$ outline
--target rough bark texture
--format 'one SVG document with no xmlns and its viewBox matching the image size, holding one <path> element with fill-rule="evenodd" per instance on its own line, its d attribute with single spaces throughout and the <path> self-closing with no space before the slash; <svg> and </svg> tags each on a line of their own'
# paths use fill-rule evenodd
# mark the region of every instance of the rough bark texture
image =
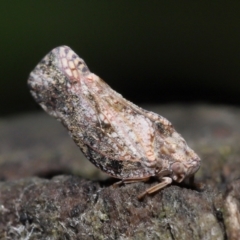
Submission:
<svg viewBox="0 0 240 240">
<path fill-rule="evenodd" d="M 170 105 L 162 107 L 157 106 L 148 108 L 168 118 L 202 159 L 202 165 L 196 177 L 197 181 L 202 183 L 206 186 L 200 191 L 194 190 L 185 185 L 172 185 L 153 195 L 145 197 L 142 201 L 137 201 L 137 195 L 155 183 L 154 181 L 147 183 L 134 183 L 114 188 L 111 180 L 102 180 L 107 177 L 100 172 L 83 157 L 68 135 L 65 129 L 53 119 L 43 113 L 0 120 L 0 194 L 0 239 L 167 239 L 240 239 L 240 171 L 240 152 L 239 148 L 240 136 L 240 109 L 227 107 L 191 106 Z"/>
</svg>

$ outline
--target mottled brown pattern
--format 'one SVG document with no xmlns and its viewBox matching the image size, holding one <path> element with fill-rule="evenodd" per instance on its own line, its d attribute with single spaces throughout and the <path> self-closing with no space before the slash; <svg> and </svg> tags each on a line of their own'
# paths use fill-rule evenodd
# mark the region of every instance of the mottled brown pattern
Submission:
<svg viewBox="0 0 240 240">
<path fill-rule="evenodd" d="M 31 73 L 28 82 L 31 93 L 35 99 L 42 107 L 46 112 L 60 120 L 70 133 L 72 138 L 86 156 L 92 163 L 105 172 L 126 182 L 140 181 L 145 180 L 152 176 L 157 177 L 161 182 L 155 186 L 149 189 L 140 196 L 157 191 L 174 181 L 180 182 L 185 179 L 193 176 L 200 166 L 200 159 L 193 150 L 189 148 L 184 139 L 175 130 L 170 122 L 163 117 L 155 113 L 142 109 L 125 99 L 113 90 L 102 80 L 97 76 L 90 72 L 83 59 L 79 58 L 68 46 L 62 46 L 52 50 L 36 67 Z"/>
</svg>

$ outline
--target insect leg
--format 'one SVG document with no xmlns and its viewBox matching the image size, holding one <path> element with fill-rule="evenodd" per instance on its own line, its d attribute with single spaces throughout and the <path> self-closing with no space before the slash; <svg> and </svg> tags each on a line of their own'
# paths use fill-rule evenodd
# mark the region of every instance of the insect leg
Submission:
<svg viewBox="0 0 240 240">
<path fill-rule="evenodd" d="M 155 192 L 159 190 L 172 183 L 172 179 L 169 177 L 163 177 L 162 179 L 163 181 L 158 184 L 153 186 L 154 187 L 149 188 L 144 192 L 139 195 L 138 194 L 138 199 L 142 199 L 146 194 L 150 194 Z"/>
<path fill-rule="evenodd" d="M 143 182 L 147 181 L 151 178 L 150 177 L 146 177 L 144 178 L 134 178 L 122 179 L 122 180 L 115 183 L 112 185 L 115 186 L 120 185 L 124 183 L 128 184 L 128 183 Z"/>
<path fill-rule="evenodd" d="M 195 185 L 195 181 L 194 183 L 195 180 L 194 177 L 196 176 L 192 175 L 189 179 L 189 183 L 192 187 L 193 186 Z"/>
<path fill-rule="evenodd" d="M 192 187 L 196 189 L 196 190 L 200 190 L 200 191 L 204 189 L 204 187 L 205 187 L 203 183 L 196 183 L 194 179 L 194 175 L 192 175 L 189 179 L 189 183 L 190 187 Z"/>
</svg>

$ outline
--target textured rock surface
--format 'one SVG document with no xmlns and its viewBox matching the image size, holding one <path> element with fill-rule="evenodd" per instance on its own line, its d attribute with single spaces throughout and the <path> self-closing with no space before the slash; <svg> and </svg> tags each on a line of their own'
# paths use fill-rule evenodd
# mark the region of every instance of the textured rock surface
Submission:
<svg viewBox="0 0 240 240">
<path fill-rule="evenodd" d="M 37 178 L 25 179 L 15 182 L 5 182 L 0 185 L 1 191 L 1 202 L 0 235 L 3 239 L 7 236 L 11 239 L 18 239 L 30 236 L 34 239 L 47 239 L 48 236 L 54 239 L 74 239 L 223 239 L 224 231 L 223 225 L 217 216 L 217 210 L 213 200 L 217 197 L 217 194 L 210 189 L 201 193 L 177 186 L 172 186 L 157 194 L 151 197 L 147 197 L 142 201 L 138 201 L 136 197 L 139 192 L 143 191 L 146 187 L 145 183 L 128 185 L 118 188 L 111 186 L 100 185 L 98 182 L 93 182 L 70 176 L 59 176 L 50 180 L 46 180 Z"/>
<path fill-rule="evenodd" d="M 239 148 L 240 134 L 240 109 L 227 107 L 191 106 L 192 107 L 170 105 L 160 107 L 156 106 L 148 108 L 168 118 L 202 159 L 202 166 L 195 178 L 206 186 L 203 191 L 197 191 L 185 185 L 173 185 L 151 196 L 147 196 L 142 201 L 138 201 L 136 196 L 154 183 L 136 183 L 114 188 L 111 180 L 105 181 L 105 175 L 101 173 L 84 158 L 72 141 L 63 127 L 44 113 L 40 114 L 20 116 L 10 119 L 0 119 L 0 194 L 0 239 L 240 239 L 240 183 L 238 179 L 240 175 L 240 152 Z M 89 178 L 102 180 L 85 180 Z"/>
</svg>

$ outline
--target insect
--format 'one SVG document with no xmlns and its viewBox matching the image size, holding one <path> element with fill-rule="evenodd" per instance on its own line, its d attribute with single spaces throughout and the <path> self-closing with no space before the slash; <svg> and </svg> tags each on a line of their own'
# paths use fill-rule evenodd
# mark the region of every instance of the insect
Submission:
<svg viewBox="0 0 240 240">
<path fill-rule="evenodd" d="M 196 153 L 190 148 L 180 134 L 177 133 L 171 123 L 163 117 L 155 113 L 143 109 L 128 101 L 115 91 L 94 73 L 91 73 L 84 61 L 72 50 L 66 46 L 61 46 L 54 49 L 46 55 L 30 74 L 28 81 L 28 85 L 31 93 L 34 98 L 46 112 L 58 119 L 68 130 L 72 138 L 83 153 L 95 166 L 113 177 L 121 179 L 120 182 L 129 183 L 141 181 L 147 181 L 151 177 L 156 177 L 159 181 L 159 183 L 149 188 L 138 196 L 139 200 L 147 194 L 153 193 L 165 187 L 174 181 L 179 183 L 186 179 L 194 182 L 194 175 L 200 166 L 200 159 Z"/>
</svg>

